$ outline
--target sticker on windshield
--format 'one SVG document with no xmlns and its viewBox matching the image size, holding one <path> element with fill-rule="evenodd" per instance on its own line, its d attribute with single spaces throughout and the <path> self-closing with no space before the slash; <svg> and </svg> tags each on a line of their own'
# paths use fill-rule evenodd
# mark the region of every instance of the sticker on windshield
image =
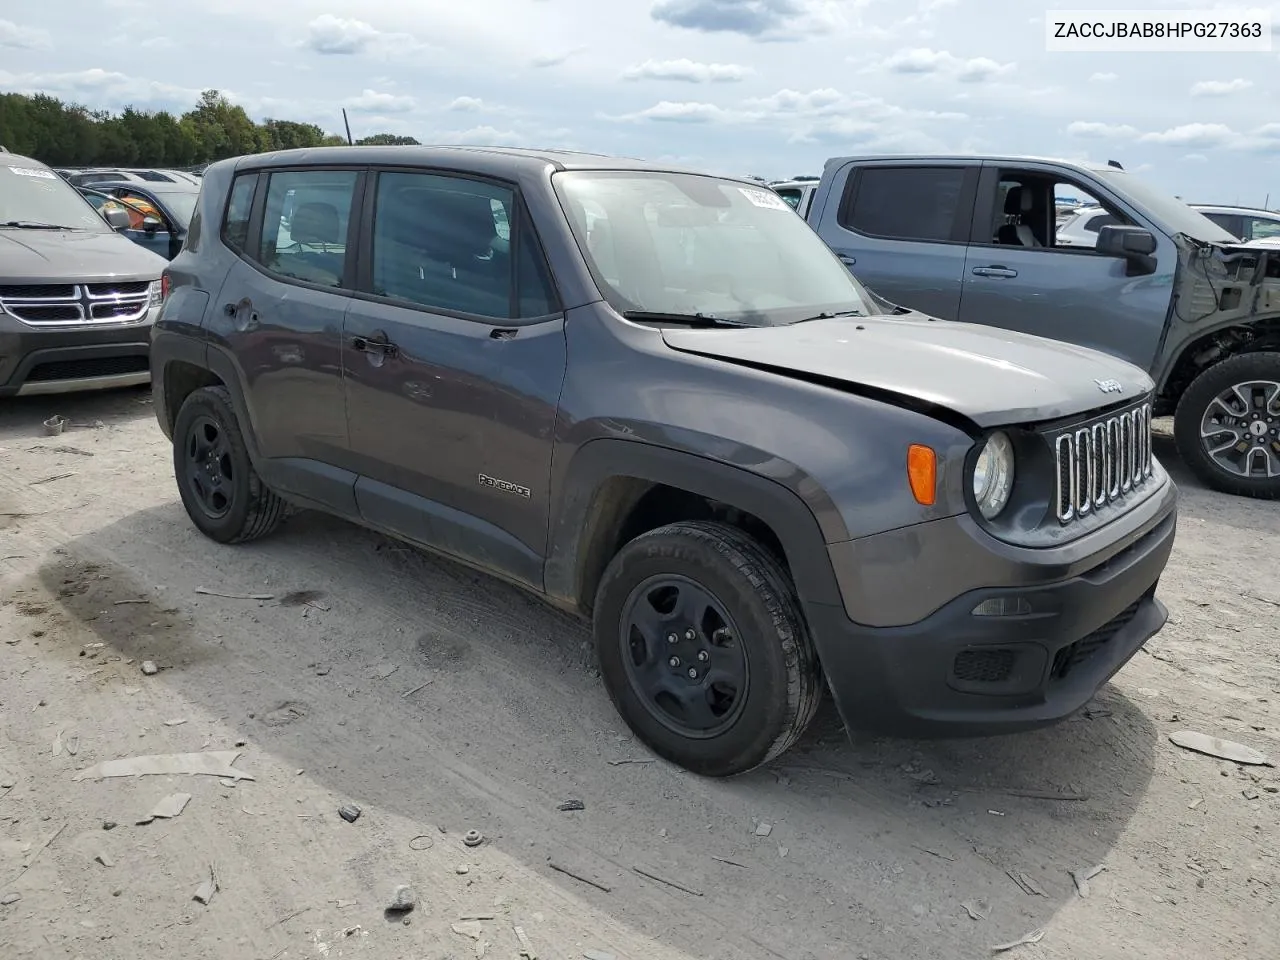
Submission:
<svg viewBox="0 0 1280 960">
<path fill-rule="evenodd" d="M 50 171 L 32 168 L 9 166 L 9 170 L 16 175 L 43 179 L 56 180 L 57 176 Z"/>
<path fill-rule="evenodd" d="M 740 188 L 739 190 L 744 197 L 754 205 L 758 207 L 791 211 L 792 209 L 779 195 L 771 191 L 751 188 Z"/>
</svg>

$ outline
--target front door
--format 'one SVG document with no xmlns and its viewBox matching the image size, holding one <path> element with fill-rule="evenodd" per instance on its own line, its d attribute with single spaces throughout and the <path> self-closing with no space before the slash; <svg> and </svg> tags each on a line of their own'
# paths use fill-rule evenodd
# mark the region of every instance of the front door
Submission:
<svg viewBox="0 0 1280 960">
<path fill-rule="evenodd" d="M 1101 190 L 1037 168 L 997 167 L 984 167 L 973 240 L 967 251 L 959 319 L 1037 335 L 1105 351 L 1150 371 L 1155 359 L 1171 301 L 1177 253 L 1171 241 Z M 1102 206 L 1120 224 L 1146 227 L 1154 233 L 1158 241 L 1156 272 L 1145 276 L 1128 276 L 1126 260 L 1100 254 L 1088 247 L 1057 245 L 1054 219 L 1055 197 L 1065 193 Z"/>
<path fill-rule="evenodd" d="M 352 450 L 360 477 L 356 490 L 359 509 L 367 522 L 541 589 L 546 540 L 553 427 L 566 364 L 563 322 L 539 243 L 516 192 L 506 184 L 461 177 L 387 170 L 377 174 L 365 191 L 367 267 L 344 327 L 343 363 Z"/>
</svg>

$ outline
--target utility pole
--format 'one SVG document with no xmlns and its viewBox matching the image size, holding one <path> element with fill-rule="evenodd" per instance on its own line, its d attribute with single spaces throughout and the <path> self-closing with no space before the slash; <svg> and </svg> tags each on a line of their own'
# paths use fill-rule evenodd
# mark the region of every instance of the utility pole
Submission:
<svg viewBox="0 0 1280 960">
<path fill-rule="evenodd" d="M 348 143 L 349 145 L 353 145 L 353 141 L 346 109 L 342 107 L 342 112 Z"/>
</svg>

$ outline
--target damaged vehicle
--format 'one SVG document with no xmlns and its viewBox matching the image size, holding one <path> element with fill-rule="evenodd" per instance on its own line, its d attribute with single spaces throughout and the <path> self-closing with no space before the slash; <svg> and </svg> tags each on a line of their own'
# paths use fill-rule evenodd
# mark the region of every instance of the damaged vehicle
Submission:
<svg viewBox="0 0 1280 960">
<path fill-rule="evenodd" d="M 171 443 L 176 488 L 193 525 L 214 542 L 239 545 L 275 531 L 295 507 L 323 510 L 490 573 L 592 622 L 604 686 L 628 726 L 657 754 L 705 776 L 735 775 L 777 757 L 804 733 L 828 688 L 848 726 L 906 735 L 982 735 L 1048 726 L 1078 711 L 1167 621 L 1156 591 L 1175 538 L 1177 491 L 1149 444 L 1153 381 L 1140 369 L 1102 352 L 881 307 L 769 186 L 582 153 L 495 148 L 362 146 L 289 151 L 221 161 L 208 168 L 187 243 L 165 272 L 173 287 L 151 339 L 155 416 Z"/>
<path fill-rule="evenodd" d="M 1105 351 L 1145 369 L 1155 381 L 1154 414 L 1172 417 L 1179 454 L 1203 483 L 1218 491 L 1269 499 L 1280 497 L 1280 250 L 1272 240 L 1242 241 L 1202 213 L 1112 163 L 1096 166 L 1026 157 L 837 157 L 828 161 L 806 218 L 827 244 L 870 290 L 891 302 L 942 318 L 1031 333 Z M 1065 194 L 1101 213 L 1058 233 L 1055 210 Z"/>
</svg>

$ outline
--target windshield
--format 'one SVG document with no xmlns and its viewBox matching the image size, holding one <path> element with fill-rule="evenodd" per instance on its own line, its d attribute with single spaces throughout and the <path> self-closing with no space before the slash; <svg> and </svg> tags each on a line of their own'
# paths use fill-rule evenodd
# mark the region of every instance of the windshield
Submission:
<svg viewBox="0 0 1280 960">
<path fill-rule="evenodd" d="M 808 319 L 822 313 L 881 313 L 869 296 L 809 226 L 772 189 L 690 174 L 629 171 L 573 171 L 556 173 L 553 182 L 579 246 L 604 296 L 617 311 L 657 314 L 701 314 L 758 325 L 780 325 Z"/>
<path fill-rule="evenodd" d="M 1237 238 L 1176 197 L 1152 186 L 1131 174 L 1115 168 L 1109 167 L 1103 170 L 1094 170 L 1095 174 L 1122 198 L 1146 213 L 1169 232 L 1184 234 L 1198 240 L 1217 243 L 1238 243 Z"/>
<path fill-rule="evenodd" d="M 109 232 L 111 228 L 106 223 L 73 187 L 52 171 L 43 168 L 9 165 L 0 160 L 0 230 L 7 224 L 50 226 L 96 232 Z"/>
</svg>

